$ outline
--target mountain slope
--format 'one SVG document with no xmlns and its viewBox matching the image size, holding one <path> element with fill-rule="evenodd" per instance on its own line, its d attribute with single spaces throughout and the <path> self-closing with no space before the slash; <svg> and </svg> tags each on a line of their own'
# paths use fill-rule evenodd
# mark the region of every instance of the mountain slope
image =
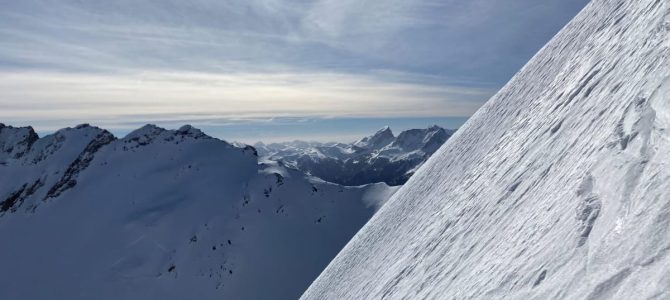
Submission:
<svg viewBox="0 0 670 300">
<path fill-rule="evenodd" d="M 324 143 L 297 141 L 284 143 L 276 143 L 267 145 L 260 143 L 256 145 L 260 155 L 271 160 L 281 161 L 296 168 L 327 181 L 350 186 L 381 182 L 391 185 L 402 185 L 454 132 L 435 126 L 424 129 L 414 129 L 403 131 L 396 137 L 388 126 L 381 129 L 374 134 L 350 144 L 338 143 Z"/>
<path fill-rule="evenodd" d="M 189 125 L 173 131 L 148 125 L 119 140 L 105 130 L 85 125 L 62 130 L 39 139 L 31 128 L 15 128 L 2 125 L 0 130 L 0 235 L 4 238 L 0 254 L 0 299 L 296 299 L 393 190 L 382 184 L 348 188 L 323 182 L 273 162 L 259 164 L 254 148 L 241 148 L 210 137 Z"/>
<path fill-rule="evenodd" d="M 594 0 L 523 68 L 500 92 L 489 101 L 408 181 L 352 240 L 303 295 L 303 299 L 433 299 L 666 299 L 670 297 L 670 174 L 670 48 L 670 2 L 659 0 Z"/>
</svg>

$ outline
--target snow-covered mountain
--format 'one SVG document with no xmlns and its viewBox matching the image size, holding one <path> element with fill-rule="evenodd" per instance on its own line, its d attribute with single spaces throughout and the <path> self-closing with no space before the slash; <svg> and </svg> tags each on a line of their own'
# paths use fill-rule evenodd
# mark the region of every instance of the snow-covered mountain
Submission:
<svg viewBox="0 0 670 300">
<path fill-rule="evenodd" d="M 307 299 L 670 299 L 670 0 L 594 0 L 529 62 L 500 92 L 486 103 L 382 208 L 359 232 L 302 296 Z"/>
<path fill-rule="evenodd" d="M 327 181 L 349 186 L 361 185 L 371 183 L 384 182 L 393 186 L 404 184 L 413 173 L 452 135 L 453 131 L 443 129 L 437 126 L 424 129 L 414 129 L 403 131 L 396 138 L 389 127 L 384 127 L 372 135 L 350 144 L 340 143 L 325 143 L 298 141 L 268 144 L 259 143 L 254 146 L 258 149 L 259 155 L 270 160 L 279 161 Z"/>
<path fill-rule="evenodd" d="M 0 299 L 296 299 L 344 245 L 394 190 L 383 183 L 353 188 L 324 182 L 274 162 L 259 162 L 254 147 L 240 147 L 212 138 L 189 126 L 172 131 L 148 125 L 118 139 L 105 130 L 86 125 L 64 129 L 40 139 L 31 128 L 17 128 L 0 125 L 0 235 L 3 241 L 0 250 Z"/>
</svg>

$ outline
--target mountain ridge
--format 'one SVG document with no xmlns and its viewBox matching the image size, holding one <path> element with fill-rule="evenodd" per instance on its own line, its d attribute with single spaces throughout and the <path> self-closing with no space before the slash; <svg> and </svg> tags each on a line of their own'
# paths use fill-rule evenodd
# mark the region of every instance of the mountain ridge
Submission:
<svg viewBox="0 0 670 300">
<path fill-rule="evenodd" d="M 199 130 L 187 125 L 173 131 L 148 124 L 119 139 L 104 129 L 84 124 L 35 139 L 31 129 L 0 128 L 0 181 L 0 235 L 6 237 L 0 261 L 0 299 L 21 299 L 65 298 L 70 299 L 160 299 L 273 298 L 289 299 L 297 298 L 339 250 L 395 190 L 381 183 L 351 188 L 325 182 L 273 162 L 260 162 L 253 147 L 240 147 L 206 135 Z M 28 145 L 18 153 L 16 145 Z M 257 288 L 258 282 L 265 282 L 263 290 Z"/>
<path fill-rule="evenodd" d="M 667 298 L 670 274 L 669 235 L 670 199 L 666 193 L 670 179 L 667 164 L 670 147 L 668 141 L 670 80 L 668 43 L 670 4 L 663 1 L 594 0 L 455 133 L 352 239 L 303 295 L 301 299 L 378 299 L 382 298 L 473 299 L 503 298 L 520 299 L 642 299 Z"/>
<path fill-rule="evenodd" d="M 295 168 L 330 182 L 351 186 L 380 182 L 395 186 L 404 184 L 417 168 L 445 142 L 455 132 L 435 125 L 424 129 L 414 129 L 406 130 L 395 136 L 389 126 L 385 126 L 373 134 L 351 143 L 326 143 L 297 141 L 267 144 L 258 143 L 254 146 L 258 149 L 260 155 L 266 159 L 280 161 Z"/>
</svg>

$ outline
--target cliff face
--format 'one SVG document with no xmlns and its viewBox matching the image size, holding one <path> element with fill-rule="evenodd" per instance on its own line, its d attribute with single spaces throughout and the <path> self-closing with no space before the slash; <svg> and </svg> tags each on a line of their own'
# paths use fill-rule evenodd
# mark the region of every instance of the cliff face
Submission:
<svg viewBox="0 0 670 300">
<path fill-rule="evenodd" d="M 504 88 L 478 111 L 395 195 L 352 240 L 303 295 L 303 299 L 326 299 L 435 298 L 444 299 L 493 298 L 638 299 L 670 297 L 670 138 L 670 2 L 659 0 L 594 0 L 526 65 Z"/>
</svg>

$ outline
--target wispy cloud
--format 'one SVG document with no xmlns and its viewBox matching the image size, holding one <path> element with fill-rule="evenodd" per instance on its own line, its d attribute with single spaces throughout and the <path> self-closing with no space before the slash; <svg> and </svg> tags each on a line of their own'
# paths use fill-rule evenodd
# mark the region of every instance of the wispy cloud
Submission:
<svg viewBox="0 0 670 300">
<path fill-rule="evenodd" d="M 466 79 L 501 84 L 585 4 L 588 0 L 514 0 L 504 1 L 482 0 L 463 1 L 449 0 L 421 0 L 356 1 L 348 0 L 260 0 L 238 1 L 198 0 L 187 1 L 175 0 L 123 1 L 23 0 L 0 3 L 0 56 L 5 65 L 82 70 L 107 70 L 145 68 L 184 69 L 194 71 L 231 72 L 306 70 L 317 71 L 360 72 L 372 69 L 390 69 L 436 75 L 455 80 Z"/>
<path fill-rule="evenodd" d="M 0 121 L 54 127 L 92 121 L 119 126 L 139 119 L 192 119 L 294 117 L 469 116 L 589 0 L 470 0 L 399 0 L 377 1 L 331 0 L 146 0 L 90 1 L 68 0 L 0 1 Z"/>
</svg>

